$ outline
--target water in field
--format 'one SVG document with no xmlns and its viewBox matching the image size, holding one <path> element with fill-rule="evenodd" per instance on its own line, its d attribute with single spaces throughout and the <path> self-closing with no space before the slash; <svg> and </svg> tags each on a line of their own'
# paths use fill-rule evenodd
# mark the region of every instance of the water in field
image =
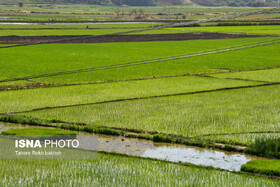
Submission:
<svg viewBox="0 0 280 187">
<path fill-rule="evenodd" d="M 0 122 L 0 134 L 4 131 L 5 131 L 12 128 L 23 128 L 24 126 L 16 124 L 8 123 Z"/>
<path fill-rule="evenodd" d="M 86 135 L 89 142 L 93 142 L 96 143 L 96 137 L 98 140 L 98 151 L 113 152 L 119 153 L 148 158 L 152 158 L 174 162 L 189 163 L 197 165 L 210 166 L 231 171 L 240 171 L 242 165 L 255 158 L 253 157 L 248 157 L 247 155 L 236 153 L 232 153 L 224 151 L 214 150 L 189 146 L 175 144 L 165 143 L 156 143 L 152 141 L 133 138 L 127 138 L 119 136 L 115 136 L 103 135 L 84 133 L 80 133 L 81 137 L 82 136 Z M 0 133 L 5 130 L 12 128 L 20 128 L 27 127 L 29 126 L 24 126 L 0 122 Z M 92 138 L 92 141 L 89 140 Z"/>
<path fill-rule="evenodd" d="M 10 17 L 6 17 L 4 16 L 5 17 L 0 16 L 0 19 L 6 20 L 10 19 L 14 19 Z"/>
<path fill-rule="evenodd" d="M 195 147 L 175 144 L 161 143 L 155 143 L 151 141 L 144 140 L 131 138 L 116 137 L 100 135 L 96 135 L 99 140 L 99 151 L 115 152 L 120 153 L 125 153 L 130 155 L 144 157 L 148 158 L 152 158 L 174 162 L 189 163 L 197 165 L 210 166 L 231 171 L 240 171 L 242 165 L 253 159 L 253 157 L 249 157 L 244 154 L 232 153 L 228 152 Z"/>
</svg>

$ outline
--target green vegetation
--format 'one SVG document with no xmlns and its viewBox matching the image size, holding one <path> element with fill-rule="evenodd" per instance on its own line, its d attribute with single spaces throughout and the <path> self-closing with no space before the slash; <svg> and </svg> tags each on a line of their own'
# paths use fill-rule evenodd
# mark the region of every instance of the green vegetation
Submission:
<svg viewBox="0 0 280 187">
<path fill-rule="evenodd" d="M 113 43 L 85 44 L 53 44 L 33 46 L 27 46 L 23 48 L 12 48 L 2 49 L 6 53 L 0 53 L 1 62 L 0 63 L 1 67 L 0 72 L 3 77 L 20 77 L 24 76 L 45 74 L 105 66 L 151 59 L 189 53 L 238 45 L 255 42 L 268 40 L 274 38 L 249 38 L 247 39 L 209 40 L 181 41 L 155 42 L 135 42 Z M 148 77 L 158 76 L 205 72 L 213 72 L 222 71 L 218 68 L 241 69 L 253 69 L 279 65 L 279 60 L 280 56 L 278 48 L 279 44 L 242 50 L 196 57 L 147 64 L 127 67 L 80 73 L 35 79 L 38 81 L 53 83 L 72 83 L 122 79 Z M 153 53 L 149 52 L 153 49 Z M 250 59 L 249 63 L 247 59 Z"/>
<path fill-rule="evenodd" d="M 5 122 L 31 125 L 31 128 L 5 130 L 2 134 L 40 135 L 75 134 L 79 131 L 93 133 L 147 139 L 156 142 L 175 143 L 243 152 L 261 156 L 279 158 L 280 128 L 279 124 L 280 102 L 279 87 L 280 60 L 279 43 L 252 47 L 257 43 L 279 40 L 279 10 L 227 20 L 226 16 L 233 13 L 240 13 L 263 10 L 259 8 L 166 6 L 142 7 L 116 6 L 33 4 L 20 3 L 13 5 L 0 5 L 0 21 L 13 21 L 50 22 L 71 21 L 64 25 L 0 25 L 0 36 L 16 35 L 21 36 L 64 35 L 99 35 L 151 27 L 161 24 L 154 21 L 165 20 L 162 24 L 169 24 L 167 21 L 184 21 L 226 17 L 220 21 L 185 27 L 180 27 L 142 32 L 136 34 L 187 33 L 202 33 L 209 32 L 254 34 L 266 36 L 250 38 L 173 41 L 133 42 L 92 43 L 72 43 L 35 45 L 7 48 L 2 48 L 0 55 L 0 121 Z M 266 161 L 260 160 L 252 161 L 242 167 L 242 170 L 256 174 L 248 174 L 218 170 L 213 168 L 146 159 L 134 158 L 122 155 L 98 153 L 98 159 L 91 160 L 0 160 L 0 186 L 45 186 L 132 186 L 280 186 L 280 181 L 258 176 L 259 174 L 279 176 L 279 160 Z M 141 21 L 136 24 L 121 23 L 117 24 L 87 24 L 87 21 Z M 100 1 L 84 1 L 84 3 L 99 4 Z M 119 2 L 111 0 L 118 5 L 128 1 Z M 218 5 L 218 1 L 211 0 L 209 2 Z"/>
<path fill-rule="evenodd" d="M 138 6 L 152 6 L 156 5 L 158 1 L 156 0 L 134 0 L 94 0 L 78 0 L 74 1 L 64 0 L 55 0 L 50 3 L 56 4 L 66 4 L 71 3 L 80 4 L 84 4 L 103 5 L 121 5 Z M 49 3 L 51 2 L 44 0 L 23 0 L 22 2 L 18 4 L 20 6 L 18 7 L 23 7 L 23 2 L 26 3 Z M 17 3 L 17 1 L 12 0 L 8 2 L 11 3 Z M 5 0 L 1 0 L 1 2 L 5 2 Z M 180 4 L 184 3 L 182 2 L 183 3 L 178 3 Z"/>
<path fill-rule="evenodd" d="M 270 157 L 280 159 L 280 138 L 278 137 L 259 137 L 261 138 L 256 138 L 255 142 L 253 143 L 248 147 L 247 146 L 246 153 L 247 153 L 255 155 L 260 156 Z"/>
<path fill-rule="evenodd" d="M 238 145 L 247 146 L 255 142 L 256 139 L 261 137 L 270 138 L 275 138 L 279 137 L 279 132 L 277 133 L 268 132 L 260 133 L 253 133 L 254 132 L 260 132 L 258 131 L 252 131 L 252 133 L 246 133 L 245 131 L 244 134 L 236 134 L 228 133 L 228 135 L 211 135 L 206 137 L 202 137 L 206 140 L 228 144 Z"/>
<path fill-rule="evenodd" d="M 277 121 L 279 112 L 279 93 L 279 86 L 267 86 L 269 87 L 252 88 L 192 95 L 150 99 L 135 101 L 128 101 L 116 103 L 112 103 L 75 107 L 39 111 L 25 114 L 35 116 L 39 118 L 48 119 L 48 118 L 74 122 L 81 122 L 96 125 L 103 125 L 113 127 L 119 127 L 141 129 L 161 132 L 187 136 L 194 136 L 206 134 L 212 134 L 242 132 L 275 130 L 279 131 L 279 125 Z"/>
<path fill-rule="evenodd" d="M 220 88 L 262 84 L 254 81 L 268 81 L 279 82 L 278 69 L 251 71 L 244 70 L 278 66 L 278 45 L 268 46 L 184 59 L 122 68 L 49 77 L 35 79 L 43 82 L 64 83 L 99 81 L 109 80 L 108 84 L 104 83 L 85 85 L 68 86 L 0 92 L 3 103 L 0 112 L 8 112 L 30 110 L 35 108 L 90 103 L 109 100 L 181 93 L 215 89 Z M 252 88 L 191 95 L 148 99 L 136 101 L 125 101 L 117 103 L 111 103 L 55 109 L 43 110 L 25 114 L 45 119 L 53 119 L 74 122 L 86 123 L 95 126 L 103 126 L 142 129 L 187 136 L 196 136 L 210 133 L 215 134 L 224 133 L 270 131 L 279 130 L 277 123 L 278 102 L 275 100 L 279 86 L 270 86 L 268 87 Z M 3 66 L 7 75 L 15 74 L 19 77 L 23 76 L 40 74 L 116 64 L 141 60 L 144 56 L 148 59 L 194 52 L 267 40 L 272 38 L 251 38 L 247 39 L 209 40 L 159 42 L 142 42 L 99 44 L 55 44 L 5 49 Z M 232 144 L 248 145 L 254 140 L 255 136 L 239 135 L 215 138 L 211 137 L 205 139 Z M 127 80 L 123 82 L 110 82 L 110 80 L 136 78 L 151 77 L 147 80 Z M 36 54 L 27 56 L 22 55 L 21 61 L 14 57 L 20 54 L 29 53 L 30 49 L 37 50 Z M 187 73 L 208 73 L 217 72 L 207 77 L 191 76 Z M 186 75 L 179 77 L 153 78 L 154 76 L 177 75 Z M 35 60 L 37 55 L 45 57 L 39 61 Z M 225 78 L 250 79 L 248 80 L 231 80 Z M 241 72 L 221 73 L 221 72 L 242 70 Z M 87 132 L 95 132 L 90 127 Z M 94 65 L 90 59 L 95 59 Z M 45 63 L 52 64 L 46 67 Z M 154 53 L 149 53 L 152 48 Z M 168 51 L 165 46 L 169 46 Z M 63 62 L 67 61 L 67 66 Z M 131 54 L 126 52 L 130 50 Z"/>
<path fill-rule="evenodd" d="M 0 160 L 0 164 L 2 168 L 0 172 L 0 182 L 1 186 L 9 186 L 24 185 L 24 186 L 45 184 L 46 185 L 62 185 L 66 186 L 73 185 L 91 186 L 93 185 L 104 186 L 108 185 L 121 186 L 131 186 L 131 184 L 138 186 L 149 186 L 152 184 L 176 186 L 181 185 L 187 186 L 191 185 L 200 186 L 228 186 L 232 185 L 237 186 L 278 186 L 280 182 L 261 177 L 254 177 L 246 175 L 227 172 L 223 171 L 213 170 L 190 166 L 185 166 L 180 164 L 176 164 L 146 159 L 135 158 L 104 154 L 99 153 L 97 160 Z M 166 180 L 161 180 L 163 176 Z"/>
<path fill-rule="evenodd" d="M 134 24 L 127 24 L 117 25 L 107 24 L 105 25 L 50 25 L 5 25 L 1 26 L 0 32 L 0 36 L 9 36 L 13 35 L 22 36 L 35 36 L 58 35 L 97 35 L 108 34 L 139 29 L 144 28 L 156 26 L 156 24 Z M 262 35 L 279 36 L 280 30 L 280 25 L 259 25 L 257 26 L 253 25 L 251 26 L 212 26 L 190 27 L 179 27 L 156 30 L 145 31 L 132 33 L 130 34 L 164 34 L 187 33 L 197 33 L 208 32 L 231 33 L 247 34 L 256 35 Z M 90 28 L 86 29 L 87 26 Z"/>
<path fill-rule="evenodd" d="M 34 82 L 24 81 L 14 81 L 12 82 L 6 82 L 0 83 L 0 86 L 9 85 L 22 85 L 32 83 Z M 9 79 L 9 77 L 0 77 L 1 80 L 5 79 Z"/>
<path fill-rule="evenodd" d="M 13 129 L 11 129 L 7 130 L 2 132 L 2 135 L 73 135 L 77 134 L 75 132 L 67 131 L 59 129 L 44 128 L 38 127 L 33 127 L 29 128 Z"/>
<path fill-rule="evenodd" d="M 156 142 L 164 142 L 171 143 L 172 140 L 170 139 L 172 138 L 166 137 L 160 134 L 155 134 L 157 135 L 153 135 L 153 141 Z"/>
<path fill-rule="evenodd" d="M 96 35 L 109 34 L 126 31 L 131 30 L 133 29 L 130 29 L 88 29 L 71 29 L 69 30 L 0 30 L 0 36 L 9 36 L 13 35 L 22 36 L 37 36 L 56 35 Z"/>
<path fill-rule="evenodd" d="M 280 176 L 280 160 L 252 160 L 254 161 L 250 161 L 241 167 L 241 170 L 244 171 L 253 173 L 257 173 L 265 175 L 276 176 Z"/>
<path fill-rule="evenodd" d="M 0 36 L 37 36 L 60 35 L 98 35 L 116 33 L 125 31 L 136 30 L 140 30 L 138 29 L 153 27 L 158 25 L 160 24 L 152 23 L 144 23 L 124 24 L 126 23 L 120 24 L 105 23 L 87 24 L 76 24 L 76 26 L 73 22 L 73 24 L 65 25 L 42 25 L 44 24 L 38 25 L 1 25 L 0 30 Z"/>
<path fill-rule="evenodd" d="M 280 80 L 278 76 L 280 73 L 280 68 L 276 68 L 278 69 L 271 69 L 255 71 L 241 72 L 227 73 L 212 75 L 211 76 L 219 78 L 223 78 L 238 79 L 244 79 L 256 81 L 262 81 L 275 82 L 279 82 Z"/>
<path fill-rule="evenodd" d="M 144 97 L 160 95 L 184 93 L 197 91 L 219 89 L 219 88 L 251 85 L 255 85 L 257 83 L 244 81 L 226 80 L 213 79 L 205 77 L 197 77 L 187 76 L 185 77 L 179 77 L 145 80 L 109 83 L 88 85 L 83 85 L 47 88 L 35 89 L 17 90 L 6 92 L 0 92 L 0 97 L 4 100 L 2 100 L 0 112 L 13 112 L 29 110 L 36 108 L 45 107 L 51 107 L 87 103 L 99 102 L 109 100 Z M 194 82 L 197 84 L 192 84 Z"/>
<path fill-rule="evenodd" d="M 127 23 L 123 22 L 121 23 L 115 22 L 114 24 L 110 23 L 100 23 L 95 23 L 90 24 L 84 23 L 80 23 L 74 24 L 76 23 L 68 24 L 63 24 L 59 25 L 53 24 L 41 24 L 35 25 L 37 24 L 25 25 L 11 25 L 9 24 L 5 25 L 1 25 L 1 30 L 74 30 L 78 29 L 83 30 L 90 29 L 88 30 L 101 29 L 138 29 L 146 27 L 151 27 L 156 26 L 162 24 L 156 23 L 138 23 L 136 22 L 132 24 L 133 23 Z"/>
<path fill-rule="evenodd" d="M 257 26 L 212 26 L 192 27 L 185 27 L 167 28 L 159 30 L 143 31 L 136 34 L 158 34 L 177 33 L 188 33 L 207 32 L 211 32 L 232 33 L 239 33 L 243 34 L 260 35 L 270 35 L 279 36 L 280 30 L 280 25 L 259 25 Z"/>
<path fill-rule="evenodd" d="M 17 5 L 0 5 L 1 7 L 0 13 L 3 17 L 14 18 L 9 21 L 49 21 L 53 22 L 58 21 L 93 21 L 105 20 L 109 21 L 124 20 L 163 20 L 180 21 L 197 20 L 220 17 L 234 13 L 240 13 L 256 11 L 265 8 L 258 8 L 244 7 L 240 8 L 236 7 L 214 7 L 180 6 L 146 6 L 142 7 L 136 6 L 114 6 L 82 5 L 61 5 L 39 4 L 24 4 L 22 8 Z M 250 17 L 250 20 L 255 19 L 255 20 L 270 19 L 279 19 L 278 11 L 273 12 L 263 15 Z M 0 3 L 4 1 L 6 0 L 1 0 Z"/>
<path fill-rule="evenodd" d="M 53 119 L 48 119 L 42 120 L 32 117 L 20 116 L 18 116 L 14 117 L 16 116 L 5 115 L 1 115 L 0 117 L 0 121 L 5 122 L 20 124 L 27 125 L 25 124 L 32 125 L 47 125 L 51 123 L 59 122 L 61 122 Z"/>
</svg>

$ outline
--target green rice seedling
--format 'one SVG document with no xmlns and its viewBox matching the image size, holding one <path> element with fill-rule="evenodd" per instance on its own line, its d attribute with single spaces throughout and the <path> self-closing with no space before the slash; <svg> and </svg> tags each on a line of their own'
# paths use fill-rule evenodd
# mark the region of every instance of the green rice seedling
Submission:
<svg viewBox="0 0 280 187">
<path fill-rule="evenodd" d="M 2 77 L 21 77 L 62 72 L 112 65 L 120 64 L 170 56 L 190 53 L 232 46 L 273 39 L 274 38 L 249 38 L 245 39 L 209 40 L 172 41 L 150 42 L 135 42 L 84 44 L 51 44 L 35 46 L 27 46 L 23 48 L 11 48 L 3 49 L 4 53 L 0 53 L 1 63 L 0 61 L 1 68 L 0 72 Z M 148 64 L 96 71 L 71 74 L 64 74 L 56 76 L 37 78 L 33 80 L 49 83 L 75 83 L 138 78 L 192 73 L 213 72 L 222 71 L 218 68 L 237 69 L 254 69 L 275 66 L 279 65 L 279 51 L 277 45 L 267 46 L 209 55 Z M 248 56 L 244 59 L 243 56 Z M 247 57 L 250 61 L 248 63 Z"/>
<path fill-rule="evenodd" d="M 2 168 L 0 171 L 0 182 L 1 186 L 11 186 L 21 185 L 25 186 L 36 185 L 72 185 L 93 186 L 91 185 L 107 186 L 111 185 L 118 186 L 131 186 L 131 184 L 138 186 L 149 186 L 153 185 L 170 186 L 193 186 L 243 186 L 279 186 L 279 181 L 266 178 L 233 173 L 225 171 L 214 170 L 191 166 L 186 166 L 182 164 L 177 164 L 153 160 L 98 153 L 98 159 L 92 160 L 0 160 Z"/>
<path fill-rule="evenodd" d="M 233 133 L 244 132 L 273 131 L 279 131 L 278 115 L 279 113 L 279 85 L 273 86 L 223 91 L 217 92 L 191 95 L 148 99 L 136 101 L 127 101 L 116 103 L 110 103 L 97 105 L 73 107 L 49 110 L 45 110 L 29 113 L 28 115 L 40 118 L 53 118 L 65 121 L 112 127 L 117 127 L 139 129 L 154 131 L 170 134 L 182 135 L 187 137 L 196 136 L 207 134 Z M 251 136 L 244 136 L 240 141 L 234 137 L 232 139 L 237 143 L 249 144 L 252 140 Z M 228 135 L 229 140 L 232 138 Z"/>
<path fill-rule="evenodd" d="M 240 79 L 243 79 L 255 81 L 259 81 L 276 82 L 280 82 L 280 76 L 279 78 L 280 68 L 276 68 L 274 69 L 270 69 L 254 71 L 243 72 L 239 72 L 227 73 L 212 75 L 211 76 L 219 78 Z"/>
<path fill-rule="evenodd" d="M 181 77 L 173 77 L 167 78 L 146 80 L 132 81 L 118 82 L 102 84 L 81 85 L 35 89 L 4 91 L 0 92 L 1 102 L 0 112 L 14 112 L 30 110 L 37 108 L 50 107 L 88 103 L 101 102 L 110 100 L 114 100 L 130 98 L 137 98 L 161 95 L 184 93 L 197 91 L 218 89 L 226 87 L 234 87 L 251 85 L 255 85 L 258 83 L 253 82 L 233 80 L 214 79 L 205 77 L 191 76 Z"/>
</svg>

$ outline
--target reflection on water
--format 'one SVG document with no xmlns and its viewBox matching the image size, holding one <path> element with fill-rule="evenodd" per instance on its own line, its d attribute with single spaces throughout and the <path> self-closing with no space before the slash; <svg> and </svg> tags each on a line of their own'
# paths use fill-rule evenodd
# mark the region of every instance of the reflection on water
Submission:
<svg viewBox="0 0 280 187">
<path fill-rule="evenodd" d="M 131 138 L 118 137 L 110 136 L 99 135 L 95 135 L 99 140 L 99 151 L 113 151 L 119 153 L 125 153 L 130 155 L 144 157 L 149 158 L 153 158 L 175 162 L 190 163 L 197 165 L 210 166 L 231 171 L 240 171 L 242 165 L 253 159 L 253 157 L 249 157 L 244 154 L 230 153 L 230 152 L 200 148 L 194 147 L 175 144 L 161 143 L 155 143 L 151 141 Z"/>
<path fill-rule="evenodd" d="M 145 157 L 154 158 L 176 162 L 191 163 L 197 165 L 212 166 L 216 168 L 219 168 L 232 171 L 234 170 L 236 171 L 240 171 L 241 166 L 251 160 L 244 155 L 238 154 L 234 154 L 230 155 L 225 153 L 225 152 L 210 150 L 206 149 L 202 150 L 196 148 L 180 147 L 168 147 L 162 146 L 164 147 L 160 147 L 146 150 L 141 156 Z"/>
<path fill-rule="evenodd" d="M 230 152 L 200 148 L 182 145 L 165 143 L 155 143 L 149 140 L 145 140 L 132 138 L 127 138 L 119 136 L 115 136 L 103 135 L 95 134 L 81 133 L 77 136 L 86 136 L 88 142 L 96 142 L 96 138 L 98 138 L 99 145 L 98 150 L 99 151 L 113 152 L 148 158 L 154 158 L 174 162 L 191 163 L 197 165 L 210 166 L 231 171 L 240 171 L 242 165 L 255 158 L 242 154 L 230 153 Z M 27 127 L 29 126 L 24 126 L 0 122 L 0 133 L 5 130 L 12 128 L 18 128 Z M 85 150 L 89 150 L 88 146 Z M 92 150 L 95 151 L 96 147 Z"/>
</svg>

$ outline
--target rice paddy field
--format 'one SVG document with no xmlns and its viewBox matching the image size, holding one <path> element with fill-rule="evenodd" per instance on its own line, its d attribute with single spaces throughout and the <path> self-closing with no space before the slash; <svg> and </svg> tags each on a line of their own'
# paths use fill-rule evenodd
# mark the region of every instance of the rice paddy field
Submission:
<svg viewBox="0 0 280 187">
<path fill-rule="evenodd" d="M 139 18 L 145 20 L 196 20 L 215 17 L 231 13 L 250 12 L 262 9 L 261 8 L 243 7 L 244 8 L 226 7 L 204 7 L 182 6 L 154 6 L 150 7 L 144 6 L 145 7 L 117 6 L 109 6 L 87 5 L 57 5 L 35 4 L 25 4 L 24 8 L 17 7 L 17 4 L 11 4 L 9 5 L 1 5 L 1 9 L 0 13 L 11 18 L 14 20 L 33 20 L 46 21 L 50 20 L 63 21 L 80 21 L 103 20 L 130 20 L 139 19 L 138 13 L 134 14 L 130 12 L 135 10 L 138 12 L 141 10 L 144 14 Z M 268 17 L 266 14 L 266 17 L 274 19 L 279 19 L 279 15 L 277 18 L 277 12 L 273 12 Z M 186 17 L 182 17 L 182 15 L 186 15 Z"/>
<path fill-rule="evenodd" d="M 124 24 L 126 23 L 117 25 L 116 24 L 96 25 L 87 24 L 75 25 L 5 25 L 1 26 L 0 31 L 0 36 L 51 36 L 74 35 L 92 35 L 111 34 L 128 31 L 135 30 L 139 30 L 145 28 L 150 28 L 161 25 L 166 25 L 166 23 L 150 24 Z M 188 33 L 198 33 L 209 32 L 230 33 L 247 34 L 251 35 L 270 36 L 279 36 L 280 30 L 280 25 L 265 25 L 237 26 L 211 26 L 203 25 L 199 27 L 187 27 L 167 28 L 158 30 L 154 30 L 131 33 L 134 34 L 165 34 Z"/>
<path fill-rule="evenodd" d="M 155 141 L 155 133 L 163 142 L 182 143 L 171 139 L 175 137 L 200 143 L 200 147 L 216 148 L 234 151 L 241 150 L 247 154 L 247 148 L 256 144 L 256 139 L 277 140 L 275 144 L 262 144 L 272 147 L 266 155 L 260 153 L 256 160 L 251 161 L 241 167 L 241 171 L 230 171 L 185 163 L 176 163 L 165 160 L 134 157 L 130 155 L 111 152 L 99 152 L 96 160 L 22 160 L 0 159 L 0 186 L 279 186 L 279 158 L 269 155 L 279 155 L 280 109 L 280 25 L 221 26 L 204 24 L 198 27 L 175 27 L 116 35 L 122 41 L 98 42 L 82 42 L 80 37 L 96 37 L 119 32 L 151 28 L 161 25 L 172 24 L 178 13 L 185 12 L 188 20 L 201 20 L 229 14 L 258 11 L 262 8 L 192 7 L 177 7 L 145 7 L 146 19 L 156 20 L 165 19 L 170 22 L 106 23 L 89 24 L 83 23 L 65 23 L 45 25 L 40 23 L 23 25 L 8 23 L 0 26 L 0 120 L 11 123 L 9 127 L 21 122 L 12 119 L 26 119 L 25 124 L 43 126 L 47 124 L 53 128 L 43 131 L 38 127 L 29 130 L 11 129 L 5 132 L 38 135 L 45 133 L 70 133 L 60 128 L 76 130 L 81 126 L 85 129 L 107 128 L 106 135 L 118 130 L 136 134 L 140 132 L 140 136 Z M 27 17 L 33 21 L 45 21 L 59 15 L 59 20 L 78 21 L 122 19 L 128 21 L 126 17 L 116 18 L 116 7 L 89 6 L 83 5 L 56 5 L 50 8 L 41 8 L 39 14 L 37 5 L 30 4 L 20 10 L 15 5 L 1 5 L 1 15 L 17 19 L 11 21 L 26 21 Z M 122 40 L 123 36 L 156 35 L 172 34 L 178 35 L 184 33 L 193 33 L 244 34 L 243 38 L 223 36 L 215 38 L 182 40 L 130 41 Z M 59 43 L 50 41 L 39 43 L 28 41 L 32 37 L 52 36 L 79 36 L 76 43 L 63 41 Z M 276 9 L 262 19 L 263 23 L 269 19 L 277 22 Z M 238 22 L 245 19 L 252 21 L 263 14 L 258 14 L 247 17 L 234 18 Z M 119 7 L 125 13 L 136 7 Z M 59 13 L 46 15 L 47 11 Z M 19 38 L 10 41 L 8 37 Z"/>
</svg>

